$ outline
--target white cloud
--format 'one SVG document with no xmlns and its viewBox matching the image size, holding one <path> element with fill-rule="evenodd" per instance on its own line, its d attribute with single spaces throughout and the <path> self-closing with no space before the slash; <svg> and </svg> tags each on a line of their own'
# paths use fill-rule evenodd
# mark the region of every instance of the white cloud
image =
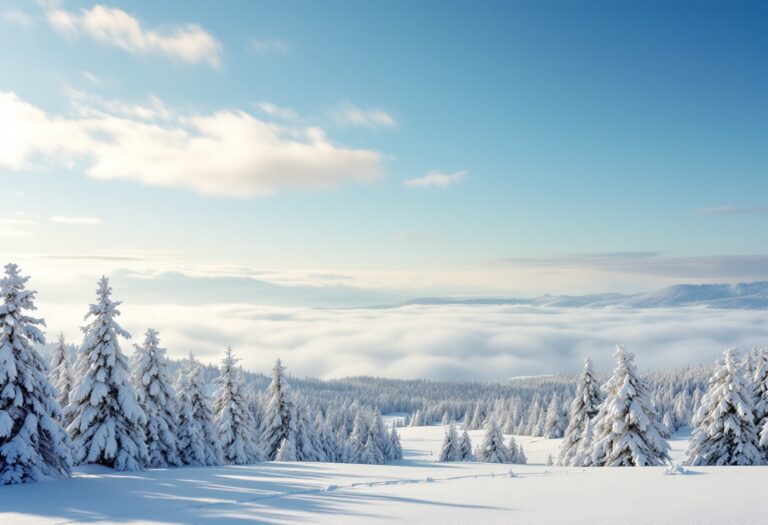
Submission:
<svg viewBox="0 0 768 525">
<path fill-rule="evenodd" d="M 84 10 L 79 14 L 61 9 L 53 9 L 47 13 L 48 22 L 53 29 L 63 35 L 70 37 L 88 36 L 102 43 L 117 47 L 133 54 L 160 54 L 189 63 L 206 63 L 213 67 L 220 67 L 222 44 L 197 24 L 186 24 L 174 26 L 166 30 L 144 28 L 140 20 L 122 10 L 102 5 L 96 5 L 90 9 Z"/>
<path fill-rule="evenodd" d="M 289 53 L 290 49 L 290 45 L 286 42 L 282 40 L 272 39 L 265 40 L 251 39 L 249 47 L 250 51 L 256 54 L 262 55 L 270 53 L 283 54 Z"/>
<path fill-rule="evenodd" d="M 82 76 L 89 82 L 92 84 L 97 85 L 101 85 L 102 83 L 102 79 L 93 73 L 89 71 L 86 70 L 81 72 Z"/>
<path fill-rule="evenodd" d="M 241 198 L 266 194 L 285 189 L 328 188 L 342 183 L 372 181 L 383 174 L 381 153 L 369 150 L 344 148 L 331 142 L 323 130 L 315 127 L 287 127 L 264 121 L 240 110 L 223 110 L 210 114 L 183 114 L 163 115 L 156 105 L 145 114 L 134 109 L 106 104 L 95 108 L 82 101 L 78 116 L 53 116 L 8 91 L 0 94 L 0 162 L 0 166 L 22 171 L 44 162 L 74 167 L 77 161 L 84 162 L 86 176 L 101 180 L 122 179 L 154 186 L 186 188 L 203 194 Z"/>
<path fill-rule="evenodd" d="M 624 343 L 637 357 L 641 368 L 668 368 L 710 363 L 726 348 L 734 344 L 744 349 L 768 343 L 768 325 L 764 321 L 764 312 L 702 309 L 616 310 L 561 309 L 511 306 L 413 306 L 390 309 L 318 309 L 269 307 L 245 304 L 211 304 L 192 306 L 135 304 L 127 300 L 122 307 L 121 323 L 137 337 L 149 326 L 158 328 L 171 356 L 179 359 L 191 350 L 209 362 L 218 362 L 227 343 L 233 345 L 245 368 L 266 373 L 277 356 L 282 358 L 293 374 L 328 378 L 352 375 L 374 375 L 387 377 L 449 379 L 502 379 L 513 376 L 578 371 L 585 355 L 593 358 L 599 371 L 610 370 L 614 343 Z M 62 330 L 75 341 L 81 337 L 76 330 L 87 305 L 41 305 L 40 312 L 46 319 L 50 334 Z M 123 298 L 119 286 L 115 287 L 115 298 Z"/>
<path fill-rule="evenodd" d="M 86 217 L 64 216 L 54 216 L 49 219 L 55 223 L 73 225 L 98 225 L 102 223 L 101 219 L 97 217 Z"/>
<path fill-rule="evenodd" d="M 404 184 L 411 187 L 428 188 L 430 187 L 443 188 L 457 184 L 467 175 L 466 171 L 459 171 L 451 173 L 446 173 L 438 171 L 433 171 L 424 176 L 406 180 Z"/>
<path fill-rule="evenodd" d="M 353 126 L 371 128 L 388 128 L 397 126 L 396 120 L 390 114 L 378 109 L 363 109 L 348 103 L 344 103 L 338 109 L 331 111 L 331 116 L 337 124 L 345 126 Z"/>
<path fill-rule="evenodd" d="M 279 106 L 269 102 L 261 101 L 256 104 L 256 107 L 265 114 L 275 118 L 291 122 L 297 122 L 302 120 L 298 113 L 294 110 L 290 108 Z"/>
<path fill-rule="evenodd" d="M 29 28 L 35 26 L 36 22 L 35 18 L 31 15 L 23 11 L 19 10 L 10 10 L 3 13 L 2 16 L 3 19 L 11 23 L 24 28 Z"/>
</svg>

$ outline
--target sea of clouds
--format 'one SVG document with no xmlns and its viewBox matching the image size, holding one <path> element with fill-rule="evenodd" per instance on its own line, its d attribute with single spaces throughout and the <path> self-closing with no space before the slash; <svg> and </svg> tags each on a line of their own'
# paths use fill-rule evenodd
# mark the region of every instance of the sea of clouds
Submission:
<svg viewBox="0 0 768 525">
<path fill-rule="evenodd" d="M 735 345 L 743 350 L 756 346 L 768 346 L 768 311 L 720 310 L 701 308 L 647 309 L 606 308 L 598 309 L 471 305 L 409 306 L 390 308 L 321 309 L 237 304 L 177 305 L 166 304 L 146 305 L 131 303 L 123 306 L 120 321 L 133 335 L 132 341 L 123 343 L 124 351 L 131 352 L 130 343 L 139 342 L 146 327 L 157 328 L 171 357 L 179 358 L 192 351 L 204 362 L 218 362 L 227 344 L 231 344 L 245 368 L 266 373 L 275 359 L 281 357 L 293 375 L 326 378 L 363 375 L 407 378 L 500 380 L 514 376 L 578 371 L 585 356 L 590 356 L 601 371 L 610 369 L 614 344 L 624 344 L 637 355 L 639 367 L 653 369 L 710 364 L 724 349 Z M 50 338 L 62 329 L 71 342 L 79 343 L 84 305 L 42 304 L 39 313 L 47 318 Z"/>
</svg>

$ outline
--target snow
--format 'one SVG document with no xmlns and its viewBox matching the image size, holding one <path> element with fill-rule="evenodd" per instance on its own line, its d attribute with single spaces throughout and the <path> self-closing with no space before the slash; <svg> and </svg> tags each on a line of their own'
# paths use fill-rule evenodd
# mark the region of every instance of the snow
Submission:
<svg viewBox="0 0 768 525">
<path fill-rule="evenodd" d="M 746 525 L 764 523 L 768 508 L 763 489 L 768 467 L 693 467 L 686 476 L 666 476 L 667 467 L 621 468 L 575 468 L 545 466 L 547 455 L 556 453 L 560 440 L 516 436 L 529 457 L 529 465 L 508 465 L 473 463 L 436 463 L 446 426 L 399 428 L 406 459 L 387 465 L 362 465 L 319 463 L 263 463 L 250 466 L 196 467 L 120 473 L 95 464 L 76 468 L 73 479 L 0 488 L 0 524 L 46 525 L 72 523 L 195 524 L 237 524 L 245 521 L 276 524 L 301 523 L 346 525 L 387 523 L 496 524 L 575 524 L 620 523 L 624 524 L 737 523 Z M 680 462 L 686 449 L 688 433 L 676 435 L 670 442 L 673 461 Z M 474 442 L 481 443 L 484 431 L 469 431 Z"/>
</svg>

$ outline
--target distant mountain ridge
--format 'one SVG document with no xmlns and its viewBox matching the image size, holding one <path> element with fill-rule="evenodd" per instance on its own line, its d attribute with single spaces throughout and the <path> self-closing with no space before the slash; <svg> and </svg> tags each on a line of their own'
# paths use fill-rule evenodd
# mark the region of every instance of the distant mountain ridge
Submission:
<svg viewBox="0 0 768 525">
<path fill-rule="evenodd" d="M 471 298 L 427 297 L 410 300 L 400 305 L 448 305 L 452 304 L 481 305 L 521 305 L 582 308 L 597 308 L 613 306 L 633 308 L 662 308 L 692 306 L 701 306 L 720 309 L 742 309 L 757 310 L 768 309 L 768 280 L 749 283 L 727 284 L 679 284 L 644 293 L 632 294 L 606 293 L 575 296 L 567 295 L 546 295 L 530 298 Z"/>
</svg>

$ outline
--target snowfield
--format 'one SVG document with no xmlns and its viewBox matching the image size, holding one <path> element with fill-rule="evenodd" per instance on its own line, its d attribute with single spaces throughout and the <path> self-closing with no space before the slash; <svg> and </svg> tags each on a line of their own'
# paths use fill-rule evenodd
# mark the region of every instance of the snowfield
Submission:
<svg viewBox="0 0 768 525">
<path fill-rule="evenodd" d="M 70 480 L 0 487 L 0 524 L 48 525 L 69 523 L 212 524 L 268 523 L 371 524 L 397 523 L 486 524 L 710 524 L 764 524 L 768 515 L 768 500 L 765 496 L 768 467 L 695 467 L 686 475 L 665 475 L 665 467 L 627 468 L 566 468 L 546 466 L 547 454 L 556 455 L 560 440 L 515 436 L 525 449 L 529 462 L 528 466 L 473 463 L 435 463 L 446 426 L 399 428 L 406 459 L 387 465 L 308 463 L 263 463 L 250 466 L 162 469 L 123 473 L 96 466 L 78 467 Z M 673 459 L 678 462 L 687 446 L 687 434 L 680 433 L 671 442 Z M 484 431 L 471 431 L 473 443 L 479 443 Z"/>
</svg>

